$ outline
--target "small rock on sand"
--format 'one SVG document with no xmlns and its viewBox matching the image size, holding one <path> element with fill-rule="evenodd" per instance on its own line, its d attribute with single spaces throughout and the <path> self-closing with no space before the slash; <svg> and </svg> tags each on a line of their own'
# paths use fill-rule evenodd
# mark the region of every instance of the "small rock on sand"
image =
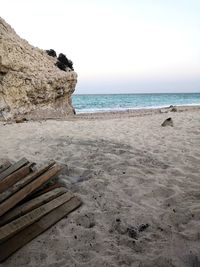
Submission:
<svg viewBox="0 0 200 267">
<path fill-rule="evenodd" d="M 170 126 L 173 127 L 173 122 L 172 118 L 168 118 L 160 125 L 164 127 L 166 126 Z"/>
</svg>

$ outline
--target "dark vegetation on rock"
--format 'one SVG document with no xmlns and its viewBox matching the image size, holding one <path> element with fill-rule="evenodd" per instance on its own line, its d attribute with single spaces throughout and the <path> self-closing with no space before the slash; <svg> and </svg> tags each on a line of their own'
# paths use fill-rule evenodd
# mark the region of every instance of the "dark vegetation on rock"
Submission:
<svg viewBox="0 0 200 267">
<path fill-rule="evenodd" d="M 69 69 L 74 70 L 73 66 L 73 62 L 66 57 L 67 56 L 62 53 L 60 53 L 58 57 L 57 56 L 56 52 L 54 51 L 56 50 L 51 49 L 49 50 L 45 50 L 48 55 L 54 57 L 57 57 L 57 61 L 55 64 L 59 69 L 63 71 L 67 71 L 67 68 L 71 68 Z"/>
<path fill-rule="evenodd" d="M 65 71 L 66 71 L 66 65 L 59 61 L 58 60 L 55 64 L 60 70 Z"/>
<path fill-rule="evenodd" d="M 53 57 L 57 57 L 57 55 L 55 51 L 56 50 L 51 49 L 49 50 L 45 50 L 48 55 Z"/>
<path fill-rule="evenodd" d="M 58 62 L 57 60 L 56 66 L 61 66 L 63 71 L 64 65 L 66 69 L 67 67 L 71 69 L 71 70 L 75 70 L 73 68 L 73 62 L 66 57 L 66 55 L 65 55 L 61 53 L 60 53 L 58 57 Z M 59 65 L 58 63 L 59 61 Z"/>
<path fill-rule="evenodd" d="M 66 56 L 64 54 L 60 53 L 58 57 L 58 60 L 63 63 L 63 64 L 67 66 L 69 61 L 68 60 Z"/>
</svg>

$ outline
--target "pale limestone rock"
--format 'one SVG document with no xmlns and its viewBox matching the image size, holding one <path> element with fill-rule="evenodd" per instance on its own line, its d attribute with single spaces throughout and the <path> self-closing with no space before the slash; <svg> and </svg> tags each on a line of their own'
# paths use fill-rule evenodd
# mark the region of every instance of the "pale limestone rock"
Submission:
<svg viewBox="0 0 200 267">
<path fill-rule="evenodd" d="M 26 41 L 20 38 L 10 26 L 0 17 L 0 119 L 12 119 L 16 117 L 36 118 L 47 118 L 64 117 L 73 113 L 74 110 L 71 101 L 71 96 L 75 89 L 77 81 L 77 74 L 69 69 L 66 72 L 61 70 L 55 66 L 56 58 L 48 56 L 46 52 L 38 48 L 33 47 Z"/>
</svg>

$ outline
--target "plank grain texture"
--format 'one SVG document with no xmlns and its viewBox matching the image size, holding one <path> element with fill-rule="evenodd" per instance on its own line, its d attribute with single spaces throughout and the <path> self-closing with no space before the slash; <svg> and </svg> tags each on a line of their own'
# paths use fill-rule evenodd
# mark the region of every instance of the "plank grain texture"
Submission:
<svg viewBox="0 0 200 267">
<path fill-rule="evenodd" d="M 49 180 L 56 176 L 61 170 L 61 166 L 57 164 L 55 164 L 43 174 L 36 179 L 31 182 L 25 186 L 10 197 L 0 204 L 0 216 L 1 216 L 7 212 L 22 200 L 25 198 L 40 187 Z"/>
<path fill-rule="evenodd" d="M 2 202 L 9 197 L 29 183 L 45 172 L 51 167 L 55 164 L 55 161 L 51 161 L 43 167 L 38 170 L 35 171 L 29 174 L 23 178 L 21 179 L 10 187 L 5 191 L 0 194 L 0 203 Z"/>
<path fill-rule="evenodd" d="M 1 181 L 0 182 L 0 193 L 1 193 L 7 190 L 13 185 L 21 179 L 28 175 L 32 170 L 31 171 L 31 167 L 34 165 L 31 163 L 28 164 L 22 167 L 16 171 L 6 177 Z"/>
<path fill-rule="evenodd" d="M 7 160 L 2 164 L 0 166 L 0 174 L 10 167 L 11 166 L 11 162 Z"/>
<path fill-rule="evenodd" d="M 12 209 L 2 216 L 1 215 L 0 222 L 0 226 L 2 226 L 24 215 L 32 210 L 37 208 L 46 203 L 63 194 L 67 192 L 67 189 L 63 187 L 62 188 L 58 188 L 51 191 L 38 197 L 28 201 L 23 204 L 19 206 L 17 206 L 13 209 Z"/>
<path fill-rule="evenodd" d="M 43 217 L 38 221 L 32 224 L 9 239 L 0 245 L 0 262 L 5 261 L 9 256 L 22 247 L 27 243 L 42 233 L 49 228 L 68 214 L 80 206 L 82 203 L 80 199 L 76 197 L 74 197 L 67 202 L 60 206 Z"/>
<path fill-rule="evenodd" d="M 17 220 L 12 221 L 4 226 L 0 227 L 0 243 L 1 243 L 17 233 L 33 223 L 48 213 L 52 210 L 58 207 L 68 201 L 74 196 L 71 192 L 67 192 L 43 205 L 16 219 Z"/>
<path fill-rule="evenodd" d="M 28 164 L 29 162 L 26 158 L 22 158 L 22 159 L 18 161 L 5 170 L 1 173 L 0 174 L 0 181 L 4 179 L 6 177 L 22 167 Z"/>
</svg>

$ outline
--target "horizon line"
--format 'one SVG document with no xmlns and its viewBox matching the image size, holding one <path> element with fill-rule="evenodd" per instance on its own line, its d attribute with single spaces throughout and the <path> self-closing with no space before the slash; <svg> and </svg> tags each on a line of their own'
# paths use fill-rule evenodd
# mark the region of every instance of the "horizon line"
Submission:
<svg viewBox="0 0 200 267">
<path fill-rule="evenodd" d="M 157 92 L 146 92 L 138 93 L 140 92 L 131 93 L 133 92 L 127 93 L 128 92 L 124 93 L 74 93 L 71 95 L 121 95 L 128 94 L 126 95 L 131 94 L 200 94 L 200 90 L 199 92 L 159 92 L 161 93 Z"/>
</svg>

